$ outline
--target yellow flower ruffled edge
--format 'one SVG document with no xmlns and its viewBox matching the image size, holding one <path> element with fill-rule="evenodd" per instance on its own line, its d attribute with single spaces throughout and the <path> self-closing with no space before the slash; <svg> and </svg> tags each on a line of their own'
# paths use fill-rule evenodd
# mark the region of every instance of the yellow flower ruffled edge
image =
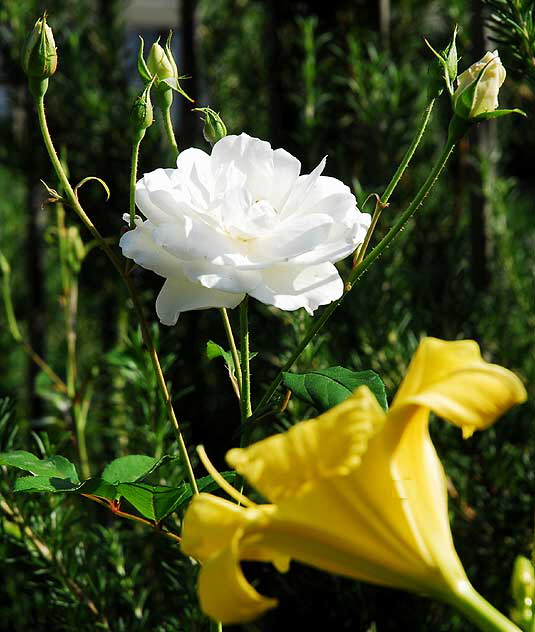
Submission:
<svg viewBox="0 0 535 632">
<path fill-rule="evenodd" d="M 243 449 L 229 450 L 226 460 L 271 503 L 244 507 L 204 492 L 194 497 L 185 515 L 181 544 L 183 552 L 201 561 L 198 589 L 202 610 L 212 618 L 226 624 L 250 621 L 277 604 L 277 600 L 260 595 L 243 575 L 239 560 L 271 561 L 283 573 L 292 559 L 329 571 L 373 583 L 420 592 L 451 602 L 472 590 L 453 546 L 448 518 L 445 474 L 427 431 L 430 410 L 462 429 L 464 438 L 492 424 L 506 409 L 527 399 L 523 385 L 511 371 L 483 360 L 477 344 L 472 341 L 447 342 L 427 337 L 419 346 L 389 411 L 385 413 L 367 387 L 360 387 L 350 398 L 315 419 L 298 423 L 287 432 L 270 437 Z"/>
</svg>

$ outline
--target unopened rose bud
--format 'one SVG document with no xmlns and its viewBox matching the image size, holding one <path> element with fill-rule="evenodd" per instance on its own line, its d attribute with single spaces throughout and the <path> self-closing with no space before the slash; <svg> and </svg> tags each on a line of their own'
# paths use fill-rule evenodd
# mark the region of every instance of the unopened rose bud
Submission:
<svg viewBox="0 0 535 632">
<path fill-rule="evenodd" d="M 134 135 L 137 139 L 141 139 L 144 135 L 146 129 L 152 125 L 153 121 L 153 109 L 150 95 L 150 91 L 154 82 L 152 80 L 137 97 L 132 108 L 130 119 Z"/>
<path fill-rule="evenodd" d="M 151 47 L 146 63 L 151 75 L 156 75 L 157 79 L 161 81 L 167 79 L 175 77 L 175 71 L 176 67 L 167 56 L 166 52 L 157 41 Z"/>
<path fill-rule="evenodd" d="M 455 114 L 464 119 L 473 119 L 495 111 L 498 107 L 498 92 L 506 77 L 506 72 L 500 60 L 498 51 L 486 53 L 482 59 L 471 66 L 458 77 L 458 86 L 453 95 L 453 106 Z"/>
<path fill-rule="evenodd" d="M 227 135 L 227 129 L 219 114 L 210 108 L 206 107 L 204 108 L 194 108 L 194 111 L 201 111 L 204 115 L 203 135 L 206 141 L 212 145 L 213 145 Z"/>
<path fill-rule="evenodd" d="M 38 79 L 46 79 L 53 75 L 57 67 L 57 53 L 52 30 L 46 22 L 46 14 L 39 18 L 27 40 L 22 53 L 22 65 L 25 73 L 30 77 Z"/>
</svg>

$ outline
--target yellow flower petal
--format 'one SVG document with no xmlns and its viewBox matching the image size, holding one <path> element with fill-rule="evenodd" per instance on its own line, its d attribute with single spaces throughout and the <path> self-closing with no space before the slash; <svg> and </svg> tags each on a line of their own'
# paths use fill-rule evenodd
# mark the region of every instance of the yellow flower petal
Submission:
<svg viewBox="0 0 535 632">
<path fill-rule="evenodd" d="M 467 580 L 454 549 L 449 528 L 444 473 L 427 431 L 427 411 L 419 409 L 419 418 L 412 417 L 408 426 L 387 422 L 371 441 L 360 466 L 346 475 L 318 481 L 305 493 L 278 503 L 264 534 L 263 545 L 287 554 L 298 561 L 364 581 L 438 595 L 446 593 L 450 585 Z"/>
<path fill-rule="evenodd" d="M 427 337 L 420 345 L 411 363 L 407 374 L 396 396 L 391 409 L 393 415 L 406 406 L 420 406 L 433 410 L 436 414 L 461 427 L 465 437 L 470 436 L 475 430 L 487 428 L 502 414 L 512 406 L 526 400 L 526 392 L 520 380 L 510 371 L 500 366 L 488 363 L 482 359 L 477 343 L 470 341 L 446 342 Z"/>
<path fill-rule="evenodd" d="M 245 525 L 250 519 L 246 509 L 223 499 L 206 493 L 202 493 L 194 496 L 187 510 L 182 532 L 181 548 L 184 553 L 202 562 L 228 545 L 237 530 Z"/>
<path fill-rule="evenodd" d="M 470 586 L 454 548 L 448 518 L 445 473 L 429 436 L 428 421 L 430 409 L 462 427 L 465 434 L 476 428 L 484 428 L 510 406 L 525 399 L 525 389 L 511 372 L 482 360 L 477 343 L 466 341 L 449 343 L 427 338 L 421 344 L 390 410 L 386 417 L 369 390 L 363 386 L 350 398 L 318 418 L 298 424 L 285 434 L 276 435 L 247 448 L 230 451 L 226 459 L 267 497 L 277 504 L 229 509 L 227 501 L 195 499 L 185 517 L 183 549 L 207 560 L 200 574 L 199 590 L 204 611 L 217 619 L 231 623 L 247 621 L 275 605 L 275 601 L 261 596 L 248 584 L 239 567 L 239 559 L 268 560 L 285 570 L 289 557 L 331 572 L 384 585 L 421 592 L 452 602 Z"/>
<path fill-rule="evenodd" d="M 216 555 L 210 558 L 202 568 L 199 575 L 198 586 L 199 598 L 203 611 L 213 619 L 224 624 L 240 623 L 252 620 L 271 608 L 276 607 L 277 600 L 262 596 L 250 585 L 243 574 L 239 563 L 240 555 L 240 541 L 243 536 L 243 530 L 238 530 L 234 535 L 229 546 Z"/>
<path fill-rule="evenodd" d="M 346 474 L 359 465 L 362 455 L 367 449 L 368 441 L 385 419 L 385 414 L 369 389 L 363 385 L 349 398 L 317 418 L 297 424 L 286 433 L 274 435 L 247 448 L 230 450 L 226 455 L 227 462 L 241 474 L 270 501 L 275 502 L 303 493 L 318 480 Z"/>
</svg>

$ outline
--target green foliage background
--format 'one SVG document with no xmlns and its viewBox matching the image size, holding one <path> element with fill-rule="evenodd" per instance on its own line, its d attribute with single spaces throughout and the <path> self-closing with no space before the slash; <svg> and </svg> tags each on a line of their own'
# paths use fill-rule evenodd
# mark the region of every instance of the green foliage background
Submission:
<svg viewBox="0 0 535 632">
<path fill-rule="evenodd" d="M 432 57 L 420 37 L 445 46 L 455 23 L 460 25 L 461 69 L 479 58 L 484 18 L 494 29 L 509 77 L 499 97 L 504 107 L 522 107 L 530 118 L 509 117 L 473 130 L 459 147 L 422 211 L 366 276 L 296 364 L 296 372 L 342 365 L 355 370 L 372 369 L 381 375 L 391 398 L 422 335 L 477 339 L 488 359 L 513 369 L 525 382 L 530 401 L 489 430 L 466 441 L 439 420 L 432 422 L 433 436 L 451 481 L 450 508 L 456 548 L 476 588 L 504 612 L 511 606 L 507 584 L 515 555 L 532 555 L 533 533 L 535 357 L 534 262 L 535 230 L 533 29 L 520 34 L 499 27 L 502 15 L 528 24 L 533 2 L 491 0 L 482 14 L 479 2 L 402 0 L 392 4 L 386 27 L 374 2 L 272 2 L 256 0 L 201 0 L 196 3 L 197 102 L 219 110 L 231 134 L 244 131 L 284 147 L 301 159 L 305 173 L 328 154 L 327 173 L 352 184 L 361 205 L 370 192 L 382 192 L 416 129 L 426 98 L 427 69 Z M 80 496 L 16 496 L 12 491 L 15 474 L 5 470 L 0 481 L 0 628 L 7 630 L 209 630 L 209 624 L 198 608 L 194 588 L 196 569 L 176 545 L 142 525 L 120 519 Z M 46 3 L 61 62 L 48 94 L 48 119 L 58 146 L 64 147 L 73 183 L 90 174 L 105 178 L 113 194 L 107 204 L 98 186 L 86 185 L 80 195 L 96 224 L 113 240 L 118 240 L 128 199 L 129 139 L 125 122 L 136 90 L 122 17 L 123 3 L 117 0 Z M 65 344 L 54 206 L 44 205 L 39 178 L 57 187 L 39 140 L 18 59 L 24 36 L 44 7 L 36 0 L 5 0 L 0 8 L 1 76 L 10 104 L 0 122 L 0 249 L 11 263 L 14 303 L 22 327 L 60 376 L 64 374 Z M 80 267 L 78 358 L 80 382 L 94 387 L 86 432 L 92 473 L 116 457 L 136 453 L 158 456 L 177 449 L 126 293 L 102 253 L 94 248 Z M 266 630 L 319 627 L 336 630 L 468 630 L 469 626 L 449 609 L 419 597 L 368 586 L 294 564 L 285 577 L 262 565 L 245 568 L 261 589 L 280 597 L 281 607 L 243 630 Z M 203 442 L 217 466 L 224 469 L 224 452 L 235 443 L 240 413 L 222 361 L 204 357 L 207 340 L 226 345 L 218 314 L 215 310 L 183 314 L 175 328 L 152 326 L 189 447 Z M 26 354 L 12 339 L 1 311 L 0 450 L 25 449 L 40 455 L 63 454 L 76 462 L 77 450 L 70 412 L 43 377 L 29 370 Z M 252 304 L 253 396 L 256 402 L 311 320 L 305 313 L 282 313 L 261 304 Z M 443 142 L 450 113 L 445 97 L 436 107 L 428 134 L 383 215 L 375 239 L 379 239 L 416 191 Z M 172 164 L 158 120 L 143 145 L 140 172 Z M 293 399 L 285 413 L 264 419 L 253 438 L 265 436 L 314 414 L 314 410 Z M 150 318 L 155 321 L 154 302 L 161 280 L 143 270 L 135 273 Z M 207 151 L 196 114 L 184 113 L 176 131 Z M 176 480 L 179 473 L 169 465 L 160 482 Z M 178 530 L 180 514 L 169 520 Z"/>
</svg>

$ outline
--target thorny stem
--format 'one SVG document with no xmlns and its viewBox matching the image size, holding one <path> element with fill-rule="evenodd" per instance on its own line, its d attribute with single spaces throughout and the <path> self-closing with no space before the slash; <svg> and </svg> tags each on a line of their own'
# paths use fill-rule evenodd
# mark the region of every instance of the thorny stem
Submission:
<svg viewBox="0 0 535 632">
<path fill-rule="evenodd" d="M 190 482 L 195 493 L 199 493 L 187 449 L 173 407 L 172 403 L 162 371 L 157 353 L 139 298 L 130 278 L 125 272 L 118 257 L 84 211 L 66 176 L 65 172 L 58 157 L 49 132 L 45 112 L 43 96 L 36 98 L 36 103 L 39 122 L 45 145 L 56 173 L 63 187 L 68 201 L 82 221 L 102 248 L 120 275 L 127 287 L 139 320 L 144 342 L 149 352 L 158 383 L 160 389 L 166 405 L 169 417 L 176 431 L 179 448 Z"/>
<path fill-rule="evenodd" d="M 229 317 L 226 308 L 220 308 L 219 310 L 222 318 L 223 324 L 229 345 L 234 366 L 237 386 L 237 392 L 238 398 L 240 398 L 242 379 L 242 374 L 240 360 L 233 333 Z"/>
<path fill-rule="evenodd" d="M 129 206 L 129 212 L 130 220 L 129 225 L 131 230 L 135 228 L 135 191 L 137 179 L 137 174 L 139 151 L 142 140 L 145 134 L 145 129 L 143 133 L 138 135 L 135 139 L 132 148 L 131 162 L 130 183 Z"/>
<path fill-rule="evenodd" d="M 102 626 L 107 630 L 111 629 L 105 615 L 100 612 L 91 598 L 85 594 L 82 588 L 68 573 L 62 562 L 53 553 L 50 549 L 34 532 L 26 523 L 23 517 L 17 509 L 12 507 L 4 500 L 0 498 L 0 508 L 8 519 L 12 522 L 17 525 L 21 532 L 32 544 L 40 556 L 46 561 L 55 565 L 59 572 L 66 587 L 80 603 L 84 604 L 99 621 Z"/>
<path fill-rule="evenodd" d="M 372 251 L 351 271 L 343 294 L 341 298 L 327 306 L 319 317 L 311 326 L 288 360 L 278 373 L 259 403 L 257 407 L 259 411 L 268 403 L 282 380 L 283 373 L 289 370 L 308 344 L 322 328 L 356 283 L 367 270 L 390 245 L 403 229 L 408 221 L 420 206 L 436 181 L 453 149 L 455 142 L 449 137 L 442 152 L 425 181 L 409 205 L 390 229 L 386 235 Z"/>
<path fill-rule="evenodd" d="M 401 162 L 384 192 L 381 198 L 381 201 L 385 206 L 401 178 L 413 156 L 414 153 L 420 142 L 427 127 L 433 108 L 435 100 L 433 98 L 425 108 L 421 121 L 420 126 L 404 156 Z"/>
</svg>

